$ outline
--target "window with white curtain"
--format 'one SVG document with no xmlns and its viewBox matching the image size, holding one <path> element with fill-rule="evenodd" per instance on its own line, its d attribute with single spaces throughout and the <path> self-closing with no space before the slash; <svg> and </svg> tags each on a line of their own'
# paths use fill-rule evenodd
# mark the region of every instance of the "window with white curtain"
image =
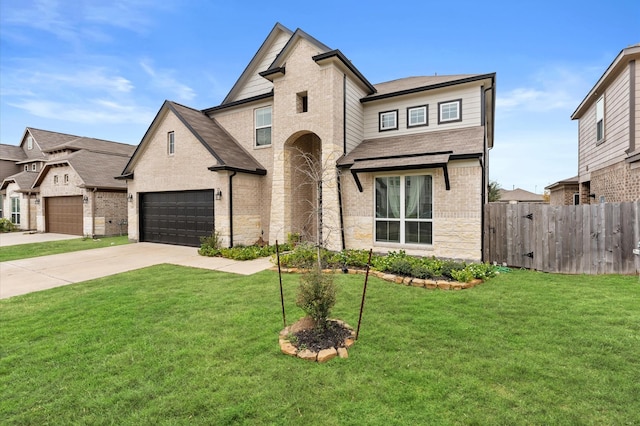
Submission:
<svg viewBox="0 0 640 426">
<path fill-rule="evenodd" d="M 405 176 L 383 176 L 375 178 L 375 241 L 405 244 L 433 244 L 433 194 L 432 175 L 407 175 Z"/>
</svg>

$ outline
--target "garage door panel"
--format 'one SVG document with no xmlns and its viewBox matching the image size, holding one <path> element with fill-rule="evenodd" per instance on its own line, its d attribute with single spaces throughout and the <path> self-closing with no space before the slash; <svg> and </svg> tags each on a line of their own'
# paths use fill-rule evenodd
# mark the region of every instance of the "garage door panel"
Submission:
<svg viewBox="0 0 640 426">
<path fill-rule="evenodd" d="M 141 194 L 141 205 L 140 240 L 143 241 L 192 246 L 200 246 L 200 237 L 211 235 L 214 223 L 214 195 L 213 190 L 205 190 L 201 191 L 167 192 L 146 193 Z"/>
<path fill-rule="evenodd" d="M 46 202 L 45 208 L 46 214 L 46 228 L 47 232 L 77 235 L 83 235 L 83 205 L 82 196 L 69 196 L 65 197 L 49 197 L 45 198 Z"/>
</svg>

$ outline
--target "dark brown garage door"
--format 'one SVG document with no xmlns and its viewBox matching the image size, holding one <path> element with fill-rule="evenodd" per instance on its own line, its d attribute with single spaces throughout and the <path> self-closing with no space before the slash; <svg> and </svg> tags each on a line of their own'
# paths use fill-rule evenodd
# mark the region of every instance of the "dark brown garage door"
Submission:
<svg viewBox="0 0 640 426">
<path fill-rule="evenodd" d="M 47 232 L 77 235 L 83 235 L 83 204 L 81 196 L 70 196 L 66 197 L 49 197 L 45 198 L 46 202 L 45 206 L 46 210 L 46 228 Z"/>
<path fill-rule="evenodd" d="M 214 223 L 214 195 L 213 190 L 203 190 L 201 191 L 161 192 L 149 193 L 140 194 L 140 241 L 181 245 L 192 246 L 200 246 L 200 237 L 212 235 Z"/>
</svg>

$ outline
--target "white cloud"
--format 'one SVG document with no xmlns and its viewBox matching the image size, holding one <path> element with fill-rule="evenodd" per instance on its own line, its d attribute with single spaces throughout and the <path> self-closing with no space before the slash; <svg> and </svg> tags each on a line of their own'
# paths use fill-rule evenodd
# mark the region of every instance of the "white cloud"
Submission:
<svg viewBox="0 0 640 426">
<path fill-rule="evenodd" d="M 32 99 L 8 104 L 11 106 L 24 110 L 30 114 L 39 117 L 66 121 L 78 123 L 99 124 L 112 123 L 134 123 L 141 124 L 150 123 L 154 116 L 154 112 L 140 106 L 131 104 L 125 105 L 113 102 L 108 100 L 96 99 L 81 103 L 65 102 L 59 102 L 41 99 Z"/>
<path fill-rule="evenodd" d="M 149 60 L 144 60 L 139 63 L 142 68 L 151 78 L 151 85 L 163 91 L 170 92 L 177 96 L 177 99 L 183 101 L 190 101 L 196 97 L 196 92 L 190 87 L 178 81 L 173 77 L 174 71 L 165 69 L 161 70 L 154 69 Z"/>
</svg>

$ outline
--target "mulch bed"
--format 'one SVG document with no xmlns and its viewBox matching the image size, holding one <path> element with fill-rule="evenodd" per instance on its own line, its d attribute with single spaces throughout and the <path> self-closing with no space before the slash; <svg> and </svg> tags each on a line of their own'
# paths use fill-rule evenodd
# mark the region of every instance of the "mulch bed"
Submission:
<svg viewBox="0 0 640 426">
<path fill-rule="evenodd" d="M 335 321 L 328 320 L 326 330 L 319 330 L 314 328 L 303 330 L 293 333 L 297 339 L 293 345 L 298 348 L 305 348 L 315 352 L 318 352 L 325 349 L 343 347 L 346 338 L 351 337 L 352 330 Z"/>
</svg>

